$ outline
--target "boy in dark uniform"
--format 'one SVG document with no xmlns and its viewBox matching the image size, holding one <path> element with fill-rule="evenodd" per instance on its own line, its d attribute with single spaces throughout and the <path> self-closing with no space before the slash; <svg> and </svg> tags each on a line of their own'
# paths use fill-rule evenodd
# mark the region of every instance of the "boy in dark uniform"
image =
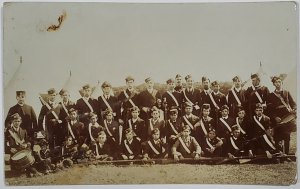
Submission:
<svg viewBox="0 0 300 189">
<path fill-rule="evenodd" d="M 97 160 L 108 161 L 109 161 L 113 160 L 115 155 L 112 151 L 112 147 L 111 146 L 107 141 L 107 139 L 106 135 L 104 131 L 100 131 L 97 136 L 96 141 L 90 148 L 91 149 L 93 154 Z"/>
<path fill-rule="evenodd" d="M 201 106 L 202 106 L 202 104 L 210 104 L 208 103 L 210 103 L 210 99 L 209 94 L 211 93 L 210 86 L 210 79 L 208 77 L 204 76 L 202 78 L 202 83 L 203 89 L 200 94 L 201 100 L 202 103 Z"/>
<path fill-rule="evenodd" d="M 223 141 L 218 136 L 217 138 L 216 132 L 214 128 L 209 128 L 208 133 L 206 137 L 204 143 L 203 141 L 202 147 L 204 154 L 205 157 L 220 157 L 222 155 L 223 151 Z"/>
<path fill-rule="evenodd" d="M 92 112 L 91 114 L 90 112 L 90 123 L 88 124 L 87 131 L 87 137 L 86 144 L 89 145 L 92 143 L 93 143 L 97 140 L 95 140 L 98 135 L 98 133 L 101 131 L 106 129 L 103 126 L 99 125 L 97 121 L 98 121 L 98 118 L 97 114 L 96 114 Z"/>
<path fill-rule="evenodd" d="M 275 86 L 275 91 L 271 93 L 270 94 L 267 101 L 268 103 L 268 107 L 270 114 L 271 120 L 274 124 L 275 125 L 274 132 L 274 139 L 277 146 L 279 142 L 283 143 L 284 147 L 284 151 L 287 155 L 289 153 L 290 141 L 290 133 L 296 129 L 296 120 L 292 120 L 292 121 L 284 125 L 280 125 L 280 122 L 283 121 L 284 117 L 290 115 L 296 115 L 296 110 L 297 106 L 293 98 L 289 92 L 290 91 L 284 90 L 282 88 L 282 81 L 281 77 L 276 76 L 272 78 L 273 85 Z"/>
<path fill-rule="evenodd" d="M 103 95 L 99 96 L 98 98 L 98 102 L 102 118 L 103 120 L 104 118 L 104 116 L 103 116 L 105 112 L 108 108 L 112 110 L 113 111 L 113 115 L 115 119 L 116 120 L 121 119 L 121 113 L 120 104 L 117 97 L 113 96 L 112 95 L 112 87 L 110 83 L 106 81 L 104 83 L 103 81 L 102 87 Z"/>
<path fill-rule="evenodd" d="M 140 118 L 139 115 L 140 111 L 138 107 L 136 106 L 131 109 L 131 119 L 128 120 L 125 126 L 125 129 L 132 128 L 134 132 L 136 135 L 141 141 L 142 142 L 146 141 L 148 137 L 147 130 L 145 123 L 145 121 Z"/>
<path fill-rule="evenodd" d="M 132 129 L 129 128 L 125 130 L 125 134 L 126 138 L 121 145 L 121 150 L 120 148 L 121 154 L 120 152 L 121 159 L 125 160 L 140 159 L 142 156 L 142 146 L 140 141 L 137 137 L 133 136 L 135 135 Z"/>
<path fill-rule="evenodd" d="M 200 146 L 194 137 L 190 136 L 190 127 L 186 125 L 182 127 L 182 130 L 181 135 L 174 144 L 171 151 L 172 151 L 172 155 L 174 156 L 174 160 L 177 161 L 180 159 L 186 158 L 190 158 L 199 159 L 201 154 L 201 148 Z"/>
<path fill-rule="evenodd" d="M 247 132 L 246 132 L 250 126 L 249 118 L 246 115 L 246 113 L 243 107 L 242 106 L 238 106 L 236 110 L 237 114 L 235 121 L 235 124 L 239 127 L 240 133 L 242 136 L 248 139 L 249 139 Z"/>
<path fill-rule="evenodd" d="M 135 90 L 134 85 L 134 78 L 130 76 L 129 76 L 125 78 L 127 88 L 123 91 L 122 91 L 118 97 L 118 99 L 121 105 L 121 113 L 122 114 L 121 116 L 123 120 L 125 123 L 130 119 L 131 115 L 131 108 L 137 106 L 137 102 L 138 92 Z"/>
<path fill-rule="evenodd" d="M 152 118 L 149 119 L 146 123 L 148 139 L 151 138 L 151 134 L 154 129 L 156 128 L 160 130 L 161 136 L 162 138 L 165 137 L 164 129 L 165 127 L 165 121 L 159 118 L 159 110 L 158 108 L 154 106 L 151 110 L 152 111 L 151 114 Z"/>
<path fill-rule="evenodd" d="M 210 101 L 209 103 L 211 107 L 211 111 L 210 115 L 213 119 L 218 120 L 220 116 L 220 110 L 222 106 L 227 104 L 225 95 L 219 91 L 220 87 L 219 83 L 216 81 L 215 81 L 211 83 L 212 91 L 212 92 L 208 94 Z"/>
<path fill-rule="evenodd" d="M 166 136 L 166 140 L 169 146 L 169 149 L 171 149 L 171 148 L 176 141 L 177 139 L 180 135 L 182 128 L 182 122 L 181 118 L 178 117 L 178 111 L 177 107 L 171 107 L 169 115 L 170 119 L 169 118 L 166 122 L 165 130 Z"/>
<path fill-rule="evenodd" d="M 227 105 L 223 105 L 221 108 L 221 116 L 218 121 L 216 128 L 217 136 L 219 136 L 221 139 L 225 141 L 230 135 L 232 131 L 231 128 L 235 123 L 235 120 L 233 118 L 229 117 L 229 107 Z"/>
<path fill-rule="evenodd" d="M 91 86 L 88 84 L 87 84 L 82 87 L 82 91 L 83 95 L 82 98 L 78 99 L 76 103 L 76 110 L 78 110 L 79 121 L 83 123 L 84 123 L 85 127 L 87 127 L 89 123 L 89 116 L 91 112 L 92 112 L 96 113 L 99 118 L 100 114 L 100 111 L 98 107 L 98 102 L 97 100 L 92 98 L 91 96 L 92 90 Z"/>
<path fill-rule="evenodd" d="M 245 92 L 245 100 L 246 98 L 245 104 L 245 108 L 247 108 L 246 112 L 250 117 L 254 115 L 254 112 L 256 108 L 256 104 L 259 103 L 265 108 L 266 106 L 266 101 L 269 94 L 269 90 L 267 87 L 263 86 L 260 85 L 260 78 L 258 74 L 252 74 L 251 76 L 252 84 Z"/>
<path fill-rule="evenodd" d="M 245 100 L 245 91 L 246 90 L 242 89 L 241 83 L 241 79 L 239 76 L 235 76 L 232 80 L 234 85 L 233 88 L 230 89 L 228 93 L 228 99 L 229 113 L 231 116 L 235 116 L 237 113 L 238 107 L 243 106 L 244 106 Z"/>
<path fill-rule="evenodd" d="M 193 111 L 193 105 L 191 103 L 187 102 L 185 102 L 185 115 L 183 115 L 182 119 L 183 125 L 188 125 L 190 127 L 191 131 L 191 136 L 194 136 L 195 134 L 195 129 L 196 129 L 195 127 L 196 123 L 200 120 L 198 116 L 197 116 L 192 113 Z"/>
<path fill-rule="evenodd" d="M 137 103 L 141 111 L 140 116 L 143 120 L 147 120 L 150 119 L 151 115 L 151 108 L 159 103 L 157 102 L 160 101 L 161 103 L 161 94 L 157 90 L 152 87 L 154 87 L 154 83 L 151 77 L 145 79 L 146 86 L 146 90 L 142 91 L 138 96 L 138 103 Z"/>
<path fill-rule="evenodd" d="M 157 128 L 152 131 L 152 138 L 145 142 L 145 145 L 143 153 L 143 158 L 144 160 L 153 159 L 157 159 L 166 158 L 168 157 L 168 153 L 167 144 L 163 142 L 160 138 L 160 132 Z"/>
<path fill-rule="evenodd" d="M 181 93 L 182 93 L 183 90 L 182 77 L 180 74 L 177 74 L 175 77 L 176 84 L 174 85 L 176 85 L 174 89 L 175 89 L 176 92 Z"/>
<path fill-rule="evenodd" d="M 61 111 L 62 113 L 62 108 L 60 104 L 56 101 L 57 94 L 55 89 L 53 88 L 52 88 L 48 90 L 48 102 L 44 102 L 46 103 L 42 106 L 38 119 L 38 123 L 39 131 L 40 131 L 44 130 L 43 124 L 44 118 L 45 120 L 45 129 L 47 139 L 49 142 L 50 149 L 52 149 L 56 146 L 61 146 L 62 144 L 61 138 L 62 130 L 61 131 L 62 116 Z"/>
<path fill-rule="evenodd" d="M 16 91 L 16 94 L 17 104 L 9 109 L 5 122 L 5 127 L 8 128 L 10 127 L 10 118 L 13 114 L 18 113 L 20 117 L 21 115 L 22 122 L 20 127 L 23 129 L 25 129 L 28 135 L 28 140 L 32 142 L 32 141 L 34 137 L 34 132 L 38 131 L 37 122 L 37 118 L 35 112 L 32 107 L 32 106 L 26 104 L 25 102 L 26 96 L 26 92 L 24 91 Z"/>
<path fill-rule="evenodd" d="M 175 82 L 173 79 L 169 79 L 166 81 L 168 89 L 167 90 L 162 96 L 164 104 L 165 104 L 165 116 L 172 106 L 175 106 L 179 108 L 179 116 L 181 116 L 181 111 L 183 100 L 183 94 L 181 93 L 176 92 L 174 88 L 175 88 Z M 167 120 L 168 119 L 168 115 L 165 119 Z"/>
<path fill-rule="evenodd" d="M 193 107 L 193 114 L 199 116 L 200 112 L 200 107 L 202 103 L 201 101 L 200 90 L 194 88 L 194 81 L 191 75 L 187 75 L 185 78 L 186 82 L 186 87 L 183 91 L 183 101 L 185 102 L 189 102 Z"/>
</svg>

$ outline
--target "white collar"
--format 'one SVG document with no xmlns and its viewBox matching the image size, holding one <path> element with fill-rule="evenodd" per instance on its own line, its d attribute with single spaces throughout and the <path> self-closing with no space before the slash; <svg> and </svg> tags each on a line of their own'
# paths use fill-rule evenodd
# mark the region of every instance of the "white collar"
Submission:
<svg viewBox="0 0 300 189">
<path fill-rule="evenodd" d="M 147 87 L 147 91 L 152 94 L 154 89 L 153 87 L 150 91 Z"/>
<path fill-rule="evenodd" d="M 77 124 L 77 118 L 76 120 L 72 121 L 74 120 L 71 120 L 71 124 L 74 125 L 76 122 Z"/>
<path fill-rule="evenodd" d="M 228 119 L 229 116 L 228 115 L 225 117 L 221 117 L 224 119 Z"/>
<path fill-rule="evenodd" d="M 132 122 L 135 123 L 138 119 L 139 118 L 133 119 L 132 117 Z"/>
<path fill-rule="evenodd" d="M 194 87 L 192 86 L 191 88 L 187 88 L 185 89 L 189 92 L 194 91 Z"/>
<path fill-rule="evenodd" d="M 22 105 L 18 103 L 19 106 L 23 107 L 24 105 L 23 103 Z"/>
<path fill-rule="evenodd" d="M 113 120 L 112 119 L 109 123 L 105 118 L 105 120 L 107 124 L 111 124 Z"/>
<path fill-rule="evenodd" d="M 84 98 L 82 99 L 87 101 L 91 98 L 89 97 L 83 97 Z"/>
<path fill-rule="evenodd" d="M 208 89 L 206 90 L 204 89 L 205 94 L 209 94 L 210 90 Z"/>
<path fill-rule="evenodd" d="M 16 128 L 12 126 L 13 131 L 15 132 L 19 132 L 20 128 L 19 126 L 16 130 Z"/>
<path fill-rule="evenodd" d="M 89 123 L 89 126 L 100 127 L 100 126 L 96 121 L 95 125 L 92 125 L 92 123 Z"/>
<path fill-rule="evenodd" d="M 127 143 L 131 144 L 133 142 L 133 138 L 130 140 L 125 139 L 127 140 Z"/>
<path fill-rule="evenodd" d="M 239 139 L 233 136 L 231 137 L 235 140 L 236 140 Z"/>
<path fill-rule="evenodd" d="M 239 88 L 234 87 L 234 88 L 238 93 L 241 89 L 241 87 Z"/>
<path fill-rule="evenodd" d="M 221 92 L 218 91 L 217 93 L 213 91 L 214 95 L 217 95 Z"/>
</svg>

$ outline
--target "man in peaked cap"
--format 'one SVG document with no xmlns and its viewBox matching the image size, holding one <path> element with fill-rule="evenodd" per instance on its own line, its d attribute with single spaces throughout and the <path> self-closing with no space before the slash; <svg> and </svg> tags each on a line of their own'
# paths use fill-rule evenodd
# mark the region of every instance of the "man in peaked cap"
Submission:
<svg viewBox="0 0 300 189">
<path fill-rule="evenodd" d="M 7 116 L 5 120 L 5 127 L 7 128 L 9 127 L 11 123 L 10 118 L 13 114 L 17 113 L 21 116 L 22 120 L 20 127 L 26 130 L 27 133 L 30 141 L 32 142 L 32 141 L 34 137 L 34 131 L 35 133 L 38 129 L 37 124 L 37 119 L 36 114 L 32 106 L 28 105 L 25 103 L 26 97 L 26 93 L 27 92 L 19 90 L 21 91 L 16 91 L 16 94 L 17 104 L 10 108 L 8 112 Z"/>
<path fill-rule="evenodd" d="M 179 109 L 179 116 L 181 116 L 181 112 L 183 101 L 183 93 L 179 93 L 175 91 L 174 86 L 175 88 L 175 83 L 174 79 L 171 78 L 166 81 L 167 85 L 167 90 L 162 96 L 163 100 L 163 104 L 166 117 L 164 118 L 167 119 L 169 118 L 169 114 L 168 116 L 167 113 L 170 109 L 173 106 L 177 106 Z"/>
<path fill-rule="evenodd" d="M 113 115 L 115 118 L 117 120 L 121 118 L 121 111 L 119 102 L 117 98 L 117 97 L 111 95 L 112 93 L 112 87 L 110 83 L 106 81 L 102 84 L 101 88 L 102 86 L 103 95 L 99 96 L 98 98 L 98 102 L 100 110 L 102 116 L 102 120 L 104 118 L 103 115 L 106 109 L 108 108 L 112 110 L 113 110 Z"/>
<path fill-rule="evenodd" d="M 293 120 L 284 125 L 280 126 L 280 124 L 286 116 L 291 115 L 295 115 L 297 106 L 295 101 L 291 95 L 289 91 L 285 90 L 282 89 L 282 81 L 283 79 L 279 76 L 275 76 L 272 78 L 272 82 L 275 87 L 275 90 L 271 93 L 270 94 L 267 100 L 268 107 L 272 123 L 275 125 L 274 132 L 274 139 L 277 146 L 279 143 L 283 143 L 284 149 L 284 153 L 288 154 L 289 153 L 290 141 L 290 133 L 296 129 L 296 119 Z"/>
<path fill-rule="evenodd" d="M 201 101 L 200 90 L 194 88 L 194 81 L 192 76 L 191 75 L 187 75 L 185 78 L 186 82 L 186 87 L 183 91 L 183 98 L 184 102 L 188 102 L 192 104 L 193 106 L 193 114 L 199 116 L 200 112 L 200 107 L 202 103 Z"/>
<path fill-rule="evenodd" d="M 234 76 L 232 80 L 233 82 L 233 86 L 230 91 L 229 89 L 228 96 L 228 105 L 230 109 L 230 115 L 232 116 L 236 116 L 237 114 L 237 107 L 240 106 L 244 106 L 245 100 L 245 91 L 246 90 L 242 89 L 241 83 L 242 81 L 240 77 L 238 76 Z"/>
<path fill-rule="evenodd" d="M 195 128 L 196 123 L 200 120 L 199 117 L 193 114 L 193 105 L 191 103 L 187 102 L 185 102 L 184 107 L 185 107 L 184 110 L 184 115 L 182 117 L 182 121 L 183 125 L 188 125 L 190 127 L 191 131 L 191 135 L 194 136 L 195 136 L 195 132 L 196 126 Z"/>
<path fill-rule="evenodd" d="M 210 100 L 209 93 L 211 93 L 210 86 L 210 79 L 208 77 L 204 76 L 201 78 L 202 84 L 203 89 L 200 94 L 201 100 L 201 101 L 202 102 L 201 107 L 203 103 L 204 104 L 206 104 L 210 103 Z"/>
<path fill-rule="evenodd" d="M 46 103 L 42 106 L 38 119 L 38 125 L 39 131 L 45 130 L 47 139 L 49 141 L 49 145 L 50 149 L 52 149 L 56 146 L 58 146 L 62 145 L 61 137 L 61 133 L 62 113 L 61 115 L 62 110 L 62 106 L 55 101 L 55 99 L 57 95 L 55 88 L 51 88 L 47 91 L 48 95 L 48 102 L 44 102 Z M 44 125 L 44 121 L 45 119 L 45 123 Z"/>
<path fill-rule="evenodd" d="M 174 88 L 176 92 L 181 93 L 182 93 L 183 87 L 182 80 L 182 76 L 179 74 L 178 73 L 175 77 L 175 88 Z"/>
<path fill-rule="evenodd" d="M 220 109 L 221 113 L 221 117 L 217 120 L 217 124 L 216 128 L 217 134 L 222 140 L 226 140 L 230 135 L 232 130 L 231 129 L 232 126 L 235 125 L 235 120 L 231 117 L 229 115 L 229 107 L 227 105 L 223 105 Z"/>
<path fill-rule="evenodd" d="M 138 92 L 135 90 L 134 85 L 134 78 L 131 76 L 129 76 L 125 78 L 126 84 L 126 89 L 122 91 L 118 97 L 118 100 L 121 108 L 120 113 L 121 111 L 121 118 L 123 119 L 125 123 L 130 119 L 131 109 L 132 108 L 136 106 L 137 106 L 137 102 Z"/>
<path fill-rule="evenodd" d="M 266 102 L 267 98 L 269 95 L 269 90 L 266 86 L 262 86 L 260 82 L 260 76 L 257 74 L 251 74 L 252 86 L 248 87 L 248 88 L 245 92 L 245 99 L 246 99 L 245 103 L 246 113 L 250 116 L 254 115 L 255 107 L 257 103 L 261 103 L 266 109 Z"/>
<path fill-rule="evenodd" d="M 140 116 L 143 120 L 148 120 L 151 116 L 151 109 L 153 106 L 157 106 L 159 101 L 161 102 L 161 95 L 158 90 L 154 89 L 154 82 L 152 78 L 150 77 L 149 77 L 145 79 L 146 89 L 140 93 L 139 94 L 137 98 L 137 104 L 141 111 Z"/>
<path fill-rule="evenodd" d="M 182 129 L 182 120 L 180 116 L 178 116 L 178 107 L 174 106 L 170 108 L 169 113 L 169 117 L 170 117 L 166 122 L 165 127 L 166 139 L 169 146 L 169 147 L 170 151 L 171 149 L 172 146 L 180 135 L 180 133 Z M 170 153 L 172 151 L 168 152 Z"/>
<path fill-rule="evenodd" d="M 78 111 L 79 121 L 83 123 L 87 127 L 89 123 L 89 114 L 92 112 L 96 112 L 96 113 L 98 117 L 100 116 L 100 112 L 98 102 L 97 100 L 92 98 L 91 95 L 92 91 L 92 87 L 88 84 L 87 84 L 82 87 L 83 94 L 82 98 L 81 98 L 77 100 L 75 109 Z"/>
<path fill-rule="evenodd" d="M 131 118 L 126 122 L 125 123 L 125 129 L 132 128 L 137 137 L 141 139 L 141 142 L 143 142 L 147 140 L 147 129 L 145 123 L 145 121 L 139 117 L 140 111 L 140 110 L 137 106 L 133 106 L 135 107 L 132 107 L 130 111 L 131 111 Z"/>
<path fill-rule="evenodd" d="M 211 84 L 212 91 L 209 95 L 209 103 L 211 107 L 211 112 L 210 116 L 216 120 L 220 117 L 220 109 L 222 106 L 227 104 L 226 97 L 224 94 L 219 91 L 220 87 L 220 85 L 218 81 L 213 81 Z"/>
</svg>

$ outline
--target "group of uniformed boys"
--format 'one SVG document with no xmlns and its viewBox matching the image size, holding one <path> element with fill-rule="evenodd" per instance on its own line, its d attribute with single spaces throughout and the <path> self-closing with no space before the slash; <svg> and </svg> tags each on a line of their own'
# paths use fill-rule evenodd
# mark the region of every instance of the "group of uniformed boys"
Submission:
<svg viewBox="0 0 300 189">
<path fill-rule="evenodd" d="M 93 88 L 88 84 L 83 86 L 81 90 L 82 97 L 75 103 L 70 100 L 69 91 L 62 89 L 59 93 L 61 101 L 57 101 L 58 94 L 54 88 L 48 89 L 48 99 L 39 98 L 43 104 L 38 119 L 33 108 L 25 103 L 26 96 L 25 91 L 17 91 L 16 96 L 18 103 L 9 110 L 5 123 L 6 127 L 6 151 L 12 155 L 23 149 L 29 148 L 35 151 L 42 149 L 34 147 L 39 141 L 43 141 L 50 151 L 59 147 L 61 156 L 68 153 L 82 157 L 89 154 L 100 160 L 127 159 L 173 158 L 176 160 L 189 157 L 197 159 L 202 156 L 211 157 L 225 156 L 232 158 L 247 155 L 251 156 L 259 154 L 266 154 L 269 158 L 275 153 L 289 153 L 290 137 L 291 132 L 295 130 L 295 120 L 284 124 L 284 119 L 288 116 L 296 114 L 296 104 L 289 92 L 282 89 L 282 78 L 273 76 L 272 81 L 275 87 L 274 91 L 270 92 L 267 87 L 261 85 L 259 75 L 255 74 L 251 75 L 252 85 L 245 91 L 242 87 L 242 81 L 238 75 L 233 78 L 233 86 L 229 91 L 227 96 L 220 92 L 220 84 L 216 81 L 210 82 L 209 77 L 202 77 L 202 90 L 194 88 L 194 81 L 191 75 L 185 77 L 185 85 L 182 81 L 182 77 L 178 74 L 175 78 L 166 80 L 167 88 L 163 94 L 154 87 L 154 82 L 152 78 L 145 79 L 146 89 L 138 93 L 134 86 L 134 78 L 130 76 L 125 79 L 127 87 L 117 96 L 112 95 L 112 87 L 109 82 L 104 82 L 102 86 L 103 94 L 96 99 L 91 98 Z"/>
</svg>

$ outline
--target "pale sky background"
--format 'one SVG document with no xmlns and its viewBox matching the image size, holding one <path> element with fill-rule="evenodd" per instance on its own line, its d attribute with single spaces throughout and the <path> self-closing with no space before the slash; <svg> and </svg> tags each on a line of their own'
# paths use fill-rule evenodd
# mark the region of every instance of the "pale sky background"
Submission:
<svg viewBox="0 0 300 189">
<path fill-rule="evenodd" d="M 98 79 L 101 83 L 106 80 L 111 82 L 113 86 L 125 85 L 124 78 L 128 75 L 133 75 L 136 79 L 136 84 L 143 83 L 146 77 L 152 76 L 156 82 L 164 83 L 168 78 L 173 77 L 178 73 L 182 75 L 192 74 L 195 80 L 199 82 L 203 74 L 209 76 L 211 80 L 230 81 L 234 75 L 240 75 L 243 80 L 247 80 L 251 74 L 257 71 L 261 60 L 264 70 L 270 75 L 281 73 L 289 73 L 296 67 L 298 52 L 297 46 L 298 20 L 296 5 L 292 2 L 277 2 L 273 3 L 181 4 L 137 4 L 85 3 L 78 4 L 62 3 L 9 3 L 4 6 L 4 58 L 5 116 L 9 106 L 15 104 L 15 90 L 24 89 L 28 92 L 28 103 L 39 103 L 36 95 L 40 92 L 44 92 L 51 87 L 59 89 L 63 86 L 72 70 L 72 78 L 77 90 L 85 83 L 97 84 Z M 57 18 L 65 11 L 67 16 L 60 29 L 55 32 L 47 32 L 46 27 L 58 23 Z M 13 82 L 11 80 L 19 65 L 20 55 L 23 59 L 22 66 Z"/>
</svg>

